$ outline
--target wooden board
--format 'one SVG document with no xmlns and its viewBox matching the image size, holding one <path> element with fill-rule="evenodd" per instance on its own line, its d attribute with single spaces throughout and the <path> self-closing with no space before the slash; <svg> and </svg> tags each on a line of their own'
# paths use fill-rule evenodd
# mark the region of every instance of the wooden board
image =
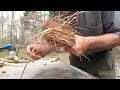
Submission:
<svg viewBox="0 0 120 90">
<path fill-rule="evenodd" d="M 28 64 L 23 75 L 22 79 L 97 79 L 97 78 L 81 70 L 74 67 L 59 60 L 53 59 L 49 59 L 51 60 L 43 60 L 35 61 L 33 64 L 32 62 Z M 17 67 L 9 66 L 5 66 L 0 68 L 0 79 L 20 79 L 20 77 L 24 68 L 25 64 L 18 64 L 21 66 Z M 6 71 L 6 73 L 2 73 L 2 71 Z"/>
</svg>

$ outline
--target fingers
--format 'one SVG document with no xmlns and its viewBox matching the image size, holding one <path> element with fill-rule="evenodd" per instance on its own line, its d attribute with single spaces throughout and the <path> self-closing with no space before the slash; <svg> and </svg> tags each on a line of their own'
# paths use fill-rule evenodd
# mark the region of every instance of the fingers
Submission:
<svg viewBox="0 0 120 90">
<path fill-rule="evenodd" d="M 68 47 L 64 48 L 65 51 L 73 54 L 76 54 L 76 49 L 75 51 L 74 47 Z"/>
<path fill-rule="evenodd" d="M 31 45 L 27 46 L 27 52 L 29 56 L 31 52 L 34 46 L 35 45 Z"/>
<path fill-rule="evenodd" d="M 42 53 L 43 49 L 42 51 L 43 47 L 40 45 L 35 46 L 37 45 L 35 44 L 27 46 L 26 50 L 27 48 L 27 54 L 31 56 L 29 57 L 33 59 L 33 60 L 37 60 L 43 57 L 40 55 L 44 55 Z M 34 51 L 31 50 L 35 49 L 34 50 Z M 34 47 L 35 47 L 35 48 L 34 49 Z M 39 52 L 38 53 L 38 51 L 39 51 Z"/>
<path fill-rule="evenodd" d="M 75 56 L 79 56 L 78 57 L 82 55 L 81 45 L 80 44 L 78 40 L 76 38 L 76 44 L 70 47 L 65 47 L 64 49 L 65 51 L 75 55 Z M 77 37 L 77 36 L 76 35 L 76 37 Z"/>
<path fill-rule="evenodd" d="M 50 48 L 51 47 L 47 46 L 43 45 L 45 46 L 37 44 L 37 47 L 36 44 L 33 45 L 31 45 L 27 46 L 27 52 L 30 57 L 34 60 L 37 60 L 43 57 L 49 53 L 50 52 Z"/>
<path fill-rule="evenodd" d="M 42 58 L 42 56 L 38 55 L 37 56 L 34 52 L 31 56 L 32 59 L 34 60 L 38 60 Z"/>
<path fill-rule="evenodd" d="M 27 52 L 29 56 L 33 49 L 34 49 L 34 52 L 37 50 L 41 49 L 40 45 L 37 45 L 36 47 L 36 44 L 31 45 L 27 46 Z M 35 47 L 35 49 L 33 48 Z"/>
</svg>

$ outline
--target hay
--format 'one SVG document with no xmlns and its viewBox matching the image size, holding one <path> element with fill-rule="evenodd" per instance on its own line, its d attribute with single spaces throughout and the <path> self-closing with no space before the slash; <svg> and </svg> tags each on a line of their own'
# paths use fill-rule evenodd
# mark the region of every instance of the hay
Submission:
<svg viewBox="0 0 120 90">
<path fill-rule="evenodd" d="M 79 33 L 75 30 L 75 29 L 71 22 L 76 19 L 77 15 L 78 15 L 85 12 L 86 11 L 76 11 L 76 12 L 72 14 L 67 16 L 64 14 L 60 15 L 62 14 L 59 14 L 53 17 L 51 17 L 44 23 L 42 27 L 43 31 L 42 32 L 38 34 L 34 37 L 31 39 L 36 38 L 37 42 L 41 42 L 43 45 L 43 43 L 46 44 L 46 43 L 51 45 L 55 47 L 55 48 L 59 48 L 69 46 L 73 46 L 75 43 L 75 36 L 74 38 L 75 34 Z"/>
<path fill-rule="evenodd" d="M 44 23 L 42 27 L 43 31 L 33 37 L 26 42 L 26 45 L 32 41 L 34 41 L 35 39 L 36 46 L 33 48 L 31 53 L 30 56 L 31 58 L 32 53 L 36 47 L 38 43 L 39 44 L 42 44 L 40 45 L 44 44 L 51 45 L 54 49 L 54 50 L 58 51 L 66 47 L 70 47 L 74 45 L 75 45 L 76 41 L 75 43 L 75 35 L 77 34 L 81 35 L 79 34 L 81 33 L 77 32 L 76 28 L 80 28 L 80 26 L 78 27 L 74 24 L 71 22 L 74 21 L 77 17 L 78 15 L 82 13 L 86 12 L 88 11 L 78 11 L 76 12 L 71 15 L 66 16 L 66 14 L 59 14 L 53 17 L 51 17 Z M 81 61 L 81 56 L 82 56 L 89 60 L 90 61 L 84 53 L 81 53 L 83 54 L 79 57 Z M 45 51 L 49 49 L 50 48 L 48 47 L 43 50 Z M 42 50 L 39 50 L 34 53 L 37 53 L 41 51 Z M 86 51 L 85 51 L 86 53 L 90 54 L 92 53 L 90 53 Z"/>
</svg>

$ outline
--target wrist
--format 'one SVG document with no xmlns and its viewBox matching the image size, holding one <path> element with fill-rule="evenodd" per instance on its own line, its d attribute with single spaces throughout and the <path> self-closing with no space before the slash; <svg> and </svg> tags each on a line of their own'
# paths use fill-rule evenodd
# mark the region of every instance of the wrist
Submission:
<svg viewBox="0 0 120 90">
<path fill-rule="evenodd" d="M 89 37 L 83 37 L 83 45 L 85 46 L 81 46 L 85 48 L 84 52 L 85 50 L 86 52 L 89 48 L 90 50 L 90 46 L 92 42 L 91 42 Z"/>
<path fill-rule="evenodd" d="M 85 37 L 87 42 L 88 42 L 87 45 L 87 51 L 86 49 L 87 52 L 92 54 L 93 53 L 94 53 L 96 49 L 95 46 L 95 41 L 96 41 L 94 37 L 90 36 L 91 37 Z"/>
<path fill-rule="evenodd" d="M 92 41 L 90 37 L 85 37 L 85 40 L 84 40 L 86 43 L 87 49 L 88 49 L 92 48 L 90 47 L 92 43 Z"/>
</svg>

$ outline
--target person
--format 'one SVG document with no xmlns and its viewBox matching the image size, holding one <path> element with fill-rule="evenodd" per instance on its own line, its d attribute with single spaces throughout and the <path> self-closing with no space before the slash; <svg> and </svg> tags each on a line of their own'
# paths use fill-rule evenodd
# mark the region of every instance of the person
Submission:
<svg viewBox="0 0 120 90">
<path fill-rule="evenodd" d="M 76 19 L 76 23 L 78 22 L 80 28 L 77 29 L 78 33 L 79 31 L 81 35 L 75 34 L 76 44 L 73 46 L 64 48 L 65 51 L 70 53 L 69 60 L 70 60 L 70 64 L 84 71 L 97 77 L 101 79 L 114 79 L 116 78 L 115 69 L 115 56 L 113 52 L 112 51 L 113 48 L 120 45 L 120 28 L 115 25 L 115 11 L 88 11 L 79 15 L 78 14 L 78 19 Z M 50 52 L 55 49 L 51 46 L 47 45 L 39 45 L 38 43 L 34 51 L 30 57 L 34 59 L 32 60 L 36 60 L 41 58 L 50 53 Z M 27 47 L 27 51 L 30 56 L 30 54 L 35 44 L 33 44 L 28 46 Z M 55 15 L 55 11 L 50 11 L 50 16 Z M 42 50 L 38 53 L 34 53 L 39 50 Z M 73 12 L 74 14 L 74 11 L 71 11 L 71 13 Z M 46 49 L 47 47 L 47 50 L 43 50 Z M 85 56 L 83 54 L 84 52 Z"/>
</svg>

